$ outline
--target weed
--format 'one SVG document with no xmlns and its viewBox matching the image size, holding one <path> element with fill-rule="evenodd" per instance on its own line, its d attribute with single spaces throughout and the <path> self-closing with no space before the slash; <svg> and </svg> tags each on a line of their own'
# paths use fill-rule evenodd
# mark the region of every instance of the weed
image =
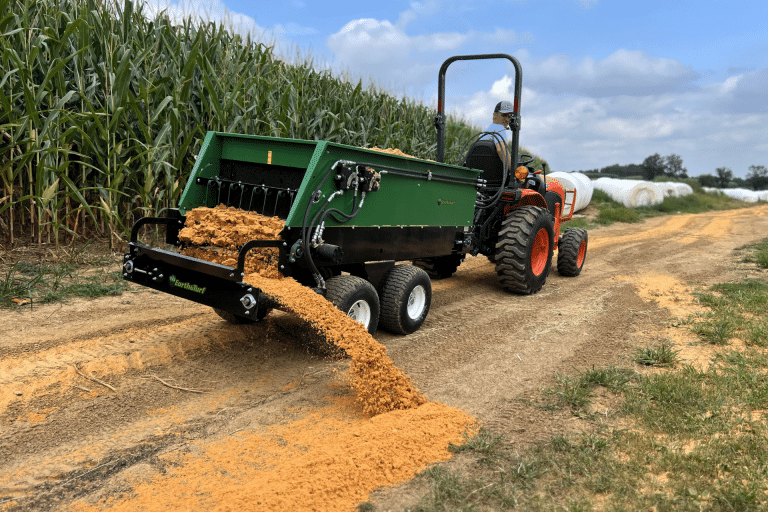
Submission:
<svg viewBox="0 0 768 512">
<path fill-rule="evenodd" d="M 757 243 L 745 247 L 752 250 L 750 252 L 743 260 L 746 262 L 756 263 L 759 267 L 768 268 L 768 239 L 765 239 Z"/>
<path fill-rule="evenodd" d="M 483 427 L 481 427 L 475 435 L 470 435 L 465 432 L 464 437 L 465 440 L 463 444 L 457 445 L 450 443 L 448 448 L 450 452 L 459 453 L 465 451 L 473 451 L 487 456 L 496 455 L 498 447 L 502 441 L 502 436 L 495 434 Z"/>
<path fill-rule="evenodd" d="M 646 366 L 669 367 L 674 367 L 679 361 L 678 357 L 679 351 L 673 349 L 674 345 L 670 340 L 666 340 L 657 346 L 636 347 L 633 356 L 633 360 L 638 364 Z"/>
<path fill-rule="evenodd" d="M 734 332 L 734 321 L 729 318 L 715 317 L 709 320 L 698 322 L 693 326 L 692 331 L 704 340 L 711 344 L 718 345 L 724 345 L 728 344 Z"/>
</svg>

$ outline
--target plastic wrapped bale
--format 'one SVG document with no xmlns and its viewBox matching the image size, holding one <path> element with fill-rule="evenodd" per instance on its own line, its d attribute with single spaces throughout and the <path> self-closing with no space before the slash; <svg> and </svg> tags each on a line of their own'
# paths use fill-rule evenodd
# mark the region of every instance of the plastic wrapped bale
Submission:
<svg viewBox="0 0 768 512">
<path fill-rule="evenodd" d="M 623 180 L 603 177 L 593 182 L 593 187 L 606 193 L 614 200 L 621 203 L 630 208 L 659 204 L 663 201 L 664 196 L 660 188 L 653 182 L 637 180 Z"/>
<path fill-rule="evenodd" d="M 576 190 L 576 201 L 574 207 L 574 211 L 579 211 L 587 207 L 591 200 L 593 192 L 593 186 L 591 180 L 585 175 L 581 173 L 576 173 L 554 172 L 546 175 L 560 182 L 567 191 Z M 566 216 L 570 215 L 570 211 L 567 207 L 563 214 Z"/>
<path fill-rule="evenodd" d="M 734 199 L 745 202 L 749 203 L 753 203 L 758 201 L 758 194 L 751 190 L 740 188 L 735 188 L 733 189 L 721 189 L 722 193 Z"/>
<path fill-rule="evenodd" d="M 691 186 L 685 183 L 675 183 L 675 190 L 674 197 L 681 197 L 693 194 L 693 190 Z"/>
<path fill-rule="evenodd" d="M 759 200 L 768 202 L 768 190 L 764 190 L 766 191 L 759 191 L 757 192 L 758 198 Z"/>
<path fill-rule="evenodd" d="M 668 197 L 677 197 L 677 191 L 676 184 L 671 182 L 657 182 L 655 183 L 662 192 L 665 198 Z"/>
</svg>

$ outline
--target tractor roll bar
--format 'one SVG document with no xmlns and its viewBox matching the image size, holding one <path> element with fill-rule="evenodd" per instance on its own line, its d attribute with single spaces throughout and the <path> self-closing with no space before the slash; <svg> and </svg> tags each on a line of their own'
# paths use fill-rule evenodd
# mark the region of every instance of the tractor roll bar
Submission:
<svg viewBox="0 0 768 512">
<path fill-rule="evenodd" d="M 520 104 L 522 85 L 522 69 L 518 60 L 511 55 L 499 53 L 500 54 L 486 54 L 455 56 L 447 59 L 440 68 L 438 82 L 438 110 L 434 122 L 437 132 L 437 148 L 436 161 L 444 164 L 445 142 L 445 112 L 444 108 L 445 90 L 445 77 L 448 66 L 458 60 L 508 59 L 513 65 L 515 69 L 514 113 L 509 125 L 513 133 L 512 148 L 512 158 L 513 168 L 517 166 L 520 124 Z"/>
</svg>

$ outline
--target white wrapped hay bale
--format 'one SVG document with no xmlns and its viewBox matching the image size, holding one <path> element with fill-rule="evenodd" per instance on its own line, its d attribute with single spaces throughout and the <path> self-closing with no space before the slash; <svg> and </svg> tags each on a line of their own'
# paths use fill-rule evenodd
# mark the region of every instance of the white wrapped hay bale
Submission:
<svg viewBox="0 0 768 512">
<path fill-rule="evenodd" d="M 691 186 L 685 183 L 675 183 L 675 197 L 681 197 L 693 194 L 693 190 Z"/>
<path fill-rule="evenodd" d="M 732 189 L 721 189 L 720 192 L 734 199 L 750 203 L 758 202 L 758 194 L 754 191 L 746 189 L 740 188 L 734 188 Z"/>
<path fill-rule="evenodd" d="M 758 198 L 759 200 L 768 202 L 768 190 L 764 190 L 766 191 L 759 191 L 757 192 Z"/>
<path fill-rule="evenodd" d="M 677 191 L 676 184 L 671 182 L 657 182 L 655 183 L 662 192 L 665 198 L 668 197 L 677 197 Z"/>
<path fill-rule="evenodd" d="M 662 190 L 653 182 L 637 180 L 623 180 L 603 177 L 593 182 L 593 187 L 606 193 L 613 199 L 631 208 L 654 205 L 662 202 L 664 198 Z"/>
<path fill-rule="evenodd" d="M 547 178 L 553 178 L 560 182 L 567 191 L 576 190 L 576 201 L 574 207 L 574 212 L 580 211 L 588 206 L 591 200 L 593 192 L 593 186 L 591 180 L 585 175 L 581 173 L 576 173 L 555 172 L 547 174 Z M 567 204 L 563 214 L 566 216 L 570 215 L 570 208 Z"/>
</svg>

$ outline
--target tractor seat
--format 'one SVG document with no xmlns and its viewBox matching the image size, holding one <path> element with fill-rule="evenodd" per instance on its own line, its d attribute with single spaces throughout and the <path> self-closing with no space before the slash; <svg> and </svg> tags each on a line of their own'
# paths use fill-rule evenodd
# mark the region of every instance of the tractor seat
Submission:
<svg viewBox="0 0 768 512">
<path fill-rule="evenodd" d="M 464 165 L 465 167 L 469 168 L 482 170 L 484 172 L 480 175 L 480 179 L 486 180 L 488 188 L 498 188 L 502 186 L 503 174 L 503 163 L 497 152 L 495 143 L 491 140 L 483 139 L 474 142 L 468 150 Z"/>
</svg>

